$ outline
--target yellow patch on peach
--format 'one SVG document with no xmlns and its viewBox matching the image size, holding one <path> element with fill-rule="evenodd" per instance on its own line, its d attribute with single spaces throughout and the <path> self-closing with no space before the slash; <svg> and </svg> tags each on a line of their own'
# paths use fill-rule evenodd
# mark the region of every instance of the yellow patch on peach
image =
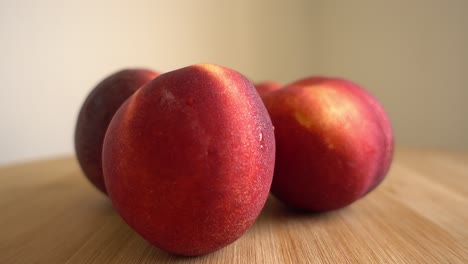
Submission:
<svg viewBox="0 0 468 264">
<path fill-rule="evenodd" d="M 301 126 L 308 128 L 312 128 L 312 120 L 303 113 L 296 111 L 294 114 L 295 119 L 298 121 Z"/>
<path fill-rule="evenodd" d="M 204 70 L 212 76 L 219 82 L 223 84 L 222 86 L 227 88 L 223 91 L 232 95 L 236 97 L 233 98 L 237 98 L 239 97 L 239 93 L 237 89 L 234 87 L 238 84 L 230 78 L 226 77 L 226 73 L 224 68 L 220 66 L 211 64 L 199 64 L 196 66 Z"/>
<path fill-rule="evenodd" d="M 335 90 L 327 87 L 320 87 L 314 86 L 314 88 L 309 90 L 310 91 L 307 96 L 318 98 L 322 103 L 322 105 L 327 106 L 322 108 L 324 112 L 322 114 L 326 116 L 324 124 L 336 124 L 342 126 L 346 128 L 350 127 L 349 120 L 357 120 L 360 114 L 354 101 L 350 100 L 350 98 L 346 97 Z"/>
<path fill-rule="evenodd" d="M 215 75 L 216 76 L 218 76 L 224 74 L 224 69 L 221 67 L 217 65 L 211 64 L 198 64 L 197 67 L 202 68 L 202 69 Z"/>
</svg>

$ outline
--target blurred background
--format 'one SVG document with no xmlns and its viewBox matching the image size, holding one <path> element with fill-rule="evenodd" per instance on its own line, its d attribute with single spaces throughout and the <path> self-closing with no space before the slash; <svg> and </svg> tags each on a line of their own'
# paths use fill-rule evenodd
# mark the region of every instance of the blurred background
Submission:
<svg viewBox="0 0 468 264">
<path fill-rule="evenodd" d="M 43 0 L 0 0 L 0 164 L 73 153 L 73 138 L 75 122 L 80 106 L 91 89 L 103 78 L 117 70 L 129 67 L 146 67 L 165 72 L 199 62 L 216 63 L 238 70 L 254 81 L 275 80 L 285 84 L 296 79 L 312 75 L 338 76 L 350 79 L 364 86 L 382 102 L 393 123 L 397 144 L 430 148 L 462 150 L 468 149 L 468 78 L 468 0 L 404 0 L 382 1 L 378 0 L 332 1 L 328 0 L 252 1 L 245 0 L 227 1 L 204 0 L 192 1 L 129 0 L 73 1 Z"/>
</svg>

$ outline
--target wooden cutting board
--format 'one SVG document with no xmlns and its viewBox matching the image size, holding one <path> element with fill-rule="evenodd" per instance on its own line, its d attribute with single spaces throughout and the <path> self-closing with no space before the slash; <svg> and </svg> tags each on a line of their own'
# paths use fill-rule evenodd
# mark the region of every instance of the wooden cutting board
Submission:
<svg viewBox="0 0 468 264">
<path fill-rule="evenodd" d="M 468 263 L 468 154 L 402 148 L 398 148 L 391 172 L 381 186 L 364 198 L 345 209 L 321 214 L 298 214 L 287 209 L 278 201 L 270 197 L 260 217 L 251 229 L 236 242 L 214 253 L 199 257 L 180 257 L 168 254 L 150 245 L 125 224 L 114 210 L 110 201 L 87 182 L 73 157 L 25 163 L 0 168 L 0 263 L 165 263 L 169 262 L 184 263 Z"/>
</svg>

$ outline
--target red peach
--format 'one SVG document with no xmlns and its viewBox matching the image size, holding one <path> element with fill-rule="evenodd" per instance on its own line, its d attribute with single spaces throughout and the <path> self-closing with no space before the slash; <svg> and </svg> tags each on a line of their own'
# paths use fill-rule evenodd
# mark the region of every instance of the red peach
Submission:
<svg viewBox="0 0 468 264">
<path fill-rule="evenodd" d="M 93 185 L 103 192 L 106 193 L 102 169 L 102 147 L 105 134 L 108 126 L 114 114 L 124 101 L 134 93 L 140 87 L 156 77 L 158 74 L 152 71 L 144 69 L 126 69 L 115 73 L 109 76 L 98 84 L 89 94 L 83 104 L 79 113 L 75 131 L 75 135 L 74 140 L 77 159 L 85 175 Z"/>
<path fill-rule="evenodd" d="M 328 84 L 347 89 L 366 100 L 369 105 L 374 111 L 377 116 L 378 121 L 385 136 L 385 140 L 383 148 L 384 151 L 379 172 L 377 173 L 372 185 L 367 192 L 369 192 L 379 185 L 379 184 L 384 178 L 388 172 L 393 159 L 394 149 L 394 141 L 393 130 L 389 119 L 383 107 L 375 97 L 366 90 L 358 85 L 345 79 L 336 78 L 315 77 L 311 78 L 306 78 L 295 82 L 290 85 L 306 86 L 311 85 L 316 85 L 320 84 L 324 85 Z"/>
<path fill-rule="evenodd" d="M 363 89 L 347 80 L 317 77 L 297 81 L 281 89 L 268 94 L 263 98 L 275 128 L 275 133 L 277 150 L 274 179 L 272 185 L 272 193 L 291 207 L 312 211 L 324 211 L 336 209 L 349 205 L 364 195 L 378 184 L 385 175 L 391 162 L 393 150 L 393 136 L 389 122 L 380 104 Z"/>
<path fill-rule="evenodd" d="M 264 205 L 269 193 L 273 172 L 275 149 L 273 129 L 268 113 L 253 86 L 244 76 L 233 70 L 216 65 L 202 64 L 187 67 L 161 75 L 138 90 L 116 113 L 109 127 L 104 141 L 103 158 L 104 177 L 109 195 L 116 209 L 125 221 L 138 233 L 153 245 L 172 253 L 191 256 L 209 253 L 228 245 L 240 237 L 254 222 Z"/>
</svg>

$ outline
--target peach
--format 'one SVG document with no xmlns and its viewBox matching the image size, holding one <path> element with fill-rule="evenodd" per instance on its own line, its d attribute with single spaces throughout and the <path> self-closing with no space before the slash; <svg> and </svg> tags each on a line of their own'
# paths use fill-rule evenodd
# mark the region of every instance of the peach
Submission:
<svg viewBox="0 0 468 264">
<path fill-rule="evenodd" d="M 262 96 L 268 93 L 276 90 L 281 88 L 281 86 L 279 83 L 272 81 L 266 81 L 258 83 L 257 84 L 256 82 L 255 87 L 258 93 Z"/>
<path fill-rule="evenodd" d="M 172 253 L 189 256 L 207 254 L 228 245 L 238 238 L 251 226 L 265 204 L 272 181 L 275 152 L 274 134 L 270 118 L 255 88 L 244 76 L 233 70 L 220 66 L 208 64 L 201 64 L 187 67 L 163 74 L 138 90 L 117 112 L 111 122 L 104 141 L 103 156 L 104 177 L 109 195 L 116 209 L 125 221 L 140 235 L 155 246 Z"/>
<path fill-rule="evenodd" d="M 102 80 L 89 94 L 83 104 L 79 113 L 75 131 L 75 135 L 74 140 L 77 159 L 85 175 L 94 186 L 104 193 L 106 193 L 102 169 L 102 147 L 105 134 L 108 126 L 114 114 L 124 101 L 134 93 L 140 87 L 156 77 L 158 74 L 152 71 L 144 69 L 126 69 L 115 73 Z"/>
<path fill-rule="evenodd" d="M 393 155 L 393 135 L 388 118 L 379 102 L 362 88 L 352 82 L 335 78 L 314 77 L 301 80 L 268 94 L 263 98 L 275 128 L 276 145 L 277 149 L 275 171 L 272 186 L 272 193 L 279 199 L 294 208 L 311 211 L 326 211 L 345 207 L 363 196 L 378 185 L 388 171 Z"/>
</svg>

